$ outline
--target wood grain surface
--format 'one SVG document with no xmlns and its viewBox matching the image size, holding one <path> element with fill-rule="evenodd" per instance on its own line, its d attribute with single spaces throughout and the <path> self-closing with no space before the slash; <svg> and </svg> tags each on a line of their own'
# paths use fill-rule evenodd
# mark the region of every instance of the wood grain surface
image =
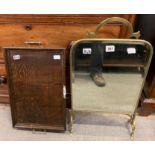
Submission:
<svg viewBox="0 0 155 155">
<path fill-rule="evenodd" d="M 30 123 L 32 129 L 43 129 L 47 130 L 51 129 L 60 130 L 64 131 L 66 127 L 65 114 L 66 110 L 65 101 L 63 95 L 63 87 L 65 84 L 65 72 L 64 53 L 63 49 L 56 50 L 50 49 L 38 49 L 5 49 L 6 63 L 8 78 L 10 99 L 12 114 L 13 122 L 13 126 L 16 127 L 26 128 L 30 128 Z M 53 59 L 53 55 L 58 55 L 62 58 L 59 60 Z M 13 57 L 18 55 L 21 58 L 18 60 L 14 60 Z"/>
</svg>

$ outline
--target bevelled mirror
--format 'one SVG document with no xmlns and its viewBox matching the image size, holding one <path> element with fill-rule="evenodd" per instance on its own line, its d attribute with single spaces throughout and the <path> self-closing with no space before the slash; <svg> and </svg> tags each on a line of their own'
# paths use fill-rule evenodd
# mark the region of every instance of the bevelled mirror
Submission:
<svg viewBox="0 0 155 155">
<path fill-rule="evenodd" d="M 139 101 L 152 56 L 153 50 L 151 45 L 147 42 L 142 40 L 126 39 L 118 39 L 111 40 L 99 39 L 85 39 L 74 42 L 71 48 L 70 55 L 71 79 L 72 106 L 70 113 L 70 130 L 72 133 L 73 117 L 74 113 L 78 111 L 85 112 L 96 112 L 128 115 L 131 128 L 131 137 L 133 137 L 135 128 L 134 122 L 136 111 Z"/>
</svg>

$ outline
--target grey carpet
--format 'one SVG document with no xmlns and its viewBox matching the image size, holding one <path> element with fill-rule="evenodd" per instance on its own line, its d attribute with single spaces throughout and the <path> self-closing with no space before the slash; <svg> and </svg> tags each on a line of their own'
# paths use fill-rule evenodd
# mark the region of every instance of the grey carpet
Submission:
<svg viewBox="0 0 155 155">
<path fill-rule="evenodd" d="M 75 122 L 73 128 L 73 133 L 71 136 L 68 132 L 62 133 L 57 133 L 47 132 L 49 133 L 37 132 L 33 133 L 32 131 L 23 130 L 19 130 L 12 128 L 11 118 L 10 113 L 10 107 L 5 105 L 0 105 L 0 140 L 30 140 L 35 141 L 35 140 L 39 141 L 43 140 L 47 141 L 54 140 L 56 141 L 61 140 L 65 141 L 72 140 L 108 140 L 130 140 L 129 133 L 129 129 L 127 126 L 127 122 L 128 118 L 123 116 L 100 115 L 98 115 L 87 113 L 76 113 L 75 118 Z M 155 115 L 152 115 L 148 117 L 143 117 L 137 116 L 136 119 L 136 123 L 135 140 L 155 140 Z"/>
</svg>

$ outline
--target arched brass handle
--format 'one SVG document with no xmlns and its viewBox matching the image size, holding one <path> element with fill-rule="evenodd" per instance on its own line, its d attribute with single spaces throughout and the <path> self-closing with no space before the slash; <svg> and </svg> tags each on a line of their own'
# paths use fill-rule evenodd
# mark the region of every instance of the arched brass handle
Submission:
<svg viewBox="0 0 155 155">
<path fill-rule="evenodd" d="M 133 30 L 132 24 L 127 20 L 123 18 L 119 17 L 111 17 L 113 18 L 108 18 L 104 20 L 99 24 L 94 32 L 87 32 L 87 36 L 93 38 L 91 37 L 95 37 L 99 31 L 101 27 L 107 24 L 112 23 L 121 23 L 125 25 L 129 28 L 129 33 L 130 31 L 129 36 L 130 39 L 132 37 L 138 39 L 140 36 L 140 31 L 134 33 Z"/>
</svg>

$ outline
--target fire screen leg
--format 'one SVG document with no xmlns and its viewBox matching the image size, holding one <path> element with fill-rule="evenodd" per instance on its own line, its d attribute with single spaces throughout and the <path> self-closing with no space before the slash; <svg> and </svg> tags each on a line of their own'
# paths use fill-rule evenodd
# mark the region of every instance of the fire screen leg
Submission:
<svg viewBox="0 0 155 155">
<path fill-rule="evenodd" d="M 69 110 L 70 119 L 70 123 L 69 128 L 70 134 L 72 134 L 73 122 L 73 110 Z"/>
<path fill-rule="evenodd" d="M 129 122 L 131 126 L 131 131 L 130 136 L 131 140 L 134 140 L 134 136 L 135 128 L 135 120 L 136 114 L 133 114 L 130 119 Z"/>
</svg>

